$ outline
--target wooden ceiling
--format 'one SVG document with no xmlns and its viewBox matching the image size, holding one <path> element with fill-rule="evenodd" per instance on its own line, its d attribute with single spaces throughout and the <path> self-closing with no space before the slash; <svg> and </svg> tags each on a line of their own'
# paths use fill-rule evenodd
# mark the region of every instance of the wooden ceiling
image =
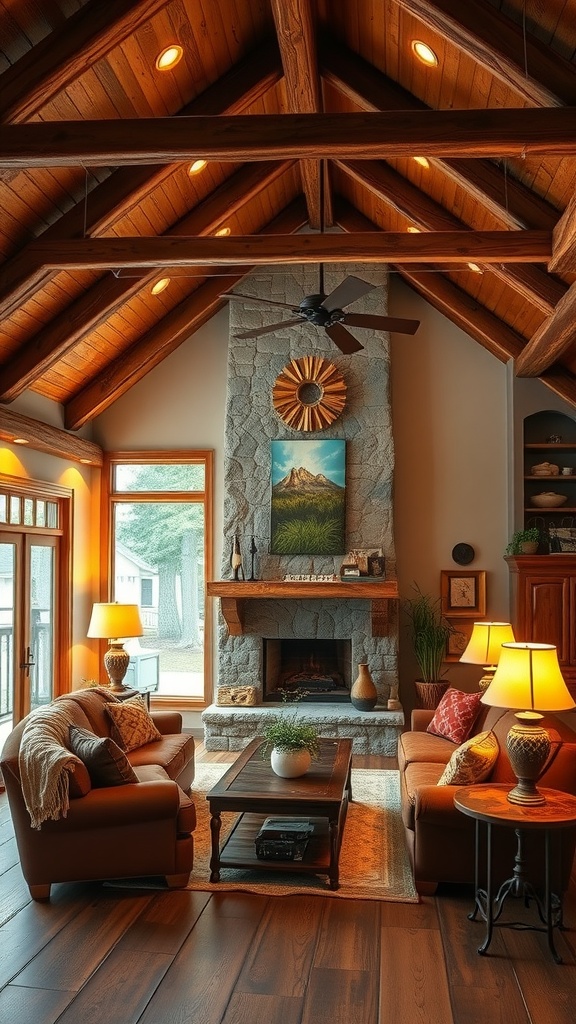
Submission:
<svg viewBox="0 0 576 1024">
<path fill-rule="evenodd" d="M 407 284 L 503 362 L 513 357 L 517 374 L 540 377 L 556 394 L 576 404 L 576 0 L 265 0 L 0 0 L 0 426 L 10 405 L 27 388 L 63 405 L 66 429 L 75 431 L 106 409 L 225 304 L 221 297 L 257 265 L 341 261 L 386 262 Z M 173 42 L 183 46 L 183 58 L 172 71 L 156 70 L 156 55 Z M 411 51 L 415 39 L 425 41 L 438 57 L 436 67 L 425 67 Z M 166 276 L 170 285 L 154 296 L 150 288 Z M 190 174 L 190 163 L 205 159 L 203 170 Z M 291 237 L 308 223 L 314 232 Z"/>
</svg>

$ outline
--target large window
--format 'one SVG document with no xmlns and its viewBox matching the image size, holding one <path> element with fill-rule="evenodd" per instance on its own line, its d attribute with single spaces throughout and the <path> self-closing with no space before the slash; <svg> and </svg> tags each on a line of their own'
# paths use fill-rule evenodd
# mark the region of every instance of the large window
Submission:
<svg viewBox="0 0 576 1024">
<path fill-rule="evenodd" d="M 205 580 L 212 563 L 212 452 L 118 453 L 108 456 L 110 552 L 108 574 L 108 594 L 111 600 L 138 604 L 144 629 L 143 637 L 125 643 L 131 662 L 126 682 L 141 689 L 147 688 L 156 703 L 202 705 L 211 701 L 211 608 L 204 603 Z"/>
</svg>

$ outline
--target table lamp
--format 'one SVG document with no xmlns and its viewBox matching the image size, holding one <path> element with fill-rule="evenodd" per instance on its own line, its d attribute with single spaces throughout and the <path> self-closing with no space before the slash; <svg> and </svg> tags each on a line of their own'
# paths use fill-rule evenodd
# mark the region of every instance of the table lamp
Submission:
<svg viewBox="0 0 576 1024">
<path fill-rule="evenodd" d="M 123 680 L 128 668 L 130 656 L 123 646 L 123 638 L 143 636 L 143 628 L 137 604 L 103 603 L 94 603 L 87 636 L 91 638 L 108 639 L 109 646 L 104 656 L 104 664 L 109 678 L 111 691 L 122 692 L 126 690 Z"/>
<path fill-rule="evenodd" d="M 479 681 L 479 688 L 484 690 L 490 685 L 500 658 L 502 643 L 514 642 L 515 638 L 511 624 L 504 622 L 474 622 L 473 630 L 467 645 L 460 658 L 460 662 L 484 666 L 484 675 Z"/>
<path fill-rule="evenodd" d="M 522 710 L 515 711 L 518 721 L 509 731 L 506 742 L 510 763 L 518 781 L 507 797 L 511 803 L 532 806 L 544 804 L 545 799 L 536 787 L 536 782 L 544 768 L 550 753 L 551 745 L 549 734 L 541 724 L 542 712 L 557 712 L 571 710 L 576 706 L 567 688 L 559 667 L 556 646 L 547 644 L 514 642 L 503 644 L 499 662 L 491 683 L 482 696 L 481 703 L 491 706 Z"/>
</svg>

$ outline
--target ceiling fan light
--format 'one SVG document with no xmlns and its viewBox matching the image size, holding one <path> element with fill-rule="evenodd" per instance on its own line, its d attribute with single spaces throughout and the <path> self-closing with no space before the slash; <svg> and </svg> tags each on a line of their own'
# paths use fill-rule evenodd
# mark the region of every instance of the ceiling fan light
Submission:
<svg viewBox="0 0 576 1024">
<path fill-rule="evenodd" d="M 183 54 L 183 48 L 177 44 L 171 44 L 171 45 L 162 50 L 156 59 L 155 64 L 157 70 L 164 71 L 170 70 L 178 64 L 182 58 Z"/>
<path fill-rule="evenodd" d="M 411 43 L 411 48 L 416 57 L 427 66 L 433 67 L 438 65 L 438 58 L 434 51 L 424 42 L 415 38 Z"/>
</svg>

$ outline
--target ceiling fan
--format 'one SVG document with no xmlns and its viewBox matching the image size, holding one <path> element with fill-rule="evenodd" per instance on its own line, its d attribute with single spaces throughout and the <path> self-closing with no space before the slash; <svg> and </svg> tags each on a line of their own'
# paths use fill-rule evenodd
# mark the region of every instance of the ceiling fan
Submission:
<svg viewBox="0 0 576 1024">
<path fill-rule="evenodd" d="M 221 298 L 262 302 L 269 305 L 290 310 L 295 318 L 235 334 L 235 338 L 244 339 L 254 338 L 279 329 L 307 323 L 324 328 L 329 337 L 342 352 L 347 355 L 362 350 L 363 346 L 347 329 L 346 325 L 413 335 L 420 325 L 419 321 L 372 314 L 357 314 L 344 312 L 347 307 L 378 286 L 366 282 L 355 276 L 348 276 L 327 296 L 324 289 L 324 266 L 321 262 L 319 266 L 319 287 L 317 293 L 306 295 L 297 306 L 284 302 L 233 293 L 222 294 Z M 326 164 L 322 160 L 320 179 L 320 200 L 321 220 L 320 233 L 324 234 L 324 192 L 328 174 Z"/>
<path fill-rule="evenodd" d="M 324 291 L 324 266 L 320 264 L 319 292 L 303 297 L 298 306 L 278 301 L 256 297 L 256 301 L 291 310 L 295 318 L 239 333 L 234 336 L 240 339 L 254 338 L 273 331 L 307 322 L 319 327 L 323 327 L 330 338 L 344 354 L 351 354 L 364 348 L 344 325 L 409 334 L 414 334 L 419 326 L 420 321 L 372 314 L 351 313 L 345 312 L 345 308 L 378 286 L 366 282 L 355 276 L 348 276 L 327 296 Z M 255 301 L 255 296 L 247 296 L 236 293 L 222 294 L 223 298 Z"/>
</svg>

